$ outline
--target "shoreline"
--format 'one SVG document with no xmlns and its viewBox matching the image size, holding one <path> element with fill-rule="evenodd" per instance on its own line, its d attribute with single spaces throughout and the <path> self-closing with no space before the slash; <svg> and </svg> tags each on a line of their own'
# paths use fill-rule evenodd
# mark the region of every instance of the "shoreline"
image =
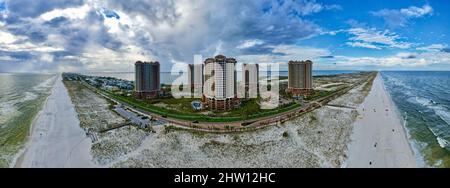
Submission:
<svg viewBox="0 0 450 188">
<path fill-rule="evenodd" d="M 94 167 L 90 153 L 91 140 L 87 137 L 79 125 L 79 121 L 77 115 L 71 102 L 66 89 L 62 82 L 62 77 L 59 73 L 53 85 L 51 94 L 47 98 L 41 110 L 36 116 L 30 128 L 30 133 L 25 146 L 21 154 L 17 157 L 13 167 L 17 168 L 56 167 Z"/>
<path fill-rule="evenodd" d="M 384 91 L 385 91 L 389 98 L 390 103 L 394 105 L 393 106 L 395 112 L 399 118 L 401 122 L 402 127 L 405 133 L 405 138 L 408 142 L 410 149 L 411 150 L 416 161 L 416 167 L 426 167 L 424 158 L 423 157 L 420 153 L 420 151 L 414 145 L 414 140 L 412 140 L 411 136 L 408 129 L 406 128 L 407 122 L 407 121 L 403 115 L 401 113 L 397 106 L 394 102 L 392 97 L 388 91 L 383 81 L 382 83 Z M 381 78 L 381 73 L 379 73 L 380 75 Z"/>
<path fill-rule="evenodd" d="M 56 74 L 52 86 L 50 94 L 47 96 L 42 104 L 41 108 L 38 113 L 37 113 L 33 119 L 33 121 L 31 122 L 28 134 L 26 138 L 25 144 L 23 146 L 16 154 L 13 159 L 13 160 L 10 165 L 10 168 L 20 168 L 21 164 L 22 166 L 23 159 L 31 142 L 31 138 L 33 134 L 34 128 L 36 125 L 36 124 L 38 117 L 42 116 L 42 112 L 43 113 L 48 101 L 49 97 L 53 94 L 56 83 L 58 80 L 59 76 L 60 75 Z"/>
<path fill-rule="evenodd" d="M 368 168 L 373 167 L 378 168 L 395 167 L 403 167 L 412 168 L 417 167 L 417 163 L 411 143 L 409 142 L 408 131 L 404 126 L 404 122 L 388 91 L 386 89 L 380 73 L 379 72 L 368 95 L 361 104 L 357 108 L 359 114 L 358 118 L 353 124 L 353 132 L 351 136 L 351 140 L 348 145 L 347 156 L 344 167 L 355 168 Z"/>
</svg>

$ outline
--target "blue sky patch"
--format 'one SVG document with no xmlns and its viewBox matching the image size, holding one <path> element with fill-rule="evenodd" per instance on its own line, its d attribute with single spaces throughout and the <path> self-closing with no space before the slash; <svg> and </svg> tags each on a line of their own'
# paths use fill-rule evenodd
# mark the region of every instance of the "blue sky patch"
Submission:
<svg viewBox="0 0 450 188">
<path fill-rule="evenodd" d="M 4 1 L 2 0 L 0 0 L 0 11 L 2 11 L 6 9 L 6 5 Z"/>
<path fill-rule="evenodd" d="M 105 17 L 110 18 L 114 18 L 118 20 L 120 19 L 120 16 L 115 12 L 111 10 L 104 10 L 103 13 L 105 16 Z"/>
</svg>

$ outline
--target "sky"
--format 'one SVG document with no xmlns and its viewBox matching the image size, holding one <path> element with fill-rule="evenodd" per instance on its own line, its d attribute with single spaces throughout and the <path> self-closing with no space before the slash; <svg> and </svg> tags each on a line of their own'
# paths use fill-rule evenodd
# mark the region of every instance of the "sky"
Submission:
<svg viewBox="0 0 450 188">
<path fill-rule="evenodd" d="M 0 72 L 57 72 L 112 71 L 128 72 L 133 71 L 134 61 L 159 61 L 163 71 L 170 71 L 174 63 L 192 63 L 196 54 L 201 55 L 205 58 L 220 54 L 235 58 L 242 63 L 280 63 L 284 65 L 290 60 L 313 60 L 315 70 L 450 70 L 450 2 L 442 0 L 412 0 L 408 1 L 374 0 L 362 1 L 356 0 L 225 0 L 39 0 L 0 0 Z"/>
</svg>

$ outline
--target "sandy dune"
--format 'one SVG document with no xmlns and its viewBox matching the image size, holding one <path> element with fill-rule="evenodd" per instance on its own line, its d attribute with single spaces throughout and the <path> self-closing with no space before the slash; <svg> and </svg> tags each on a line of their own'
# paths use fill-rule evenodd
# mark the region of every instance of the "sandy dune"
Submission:
<svg viewBox="0 0 450 188">
<path fill-rule="evenodd" d="M 388 93 L 385 89 L 381 75 L 378 75 L 373 84 L 372 89 L 362 104 L 358 107 L 358 111 L 361 115 L 354 124 L 354 128 L 348 153 L 347 167 L 382 167 L 416 167 L 416 161 L 414 157 L 413 152 L 409 144 L 406 131 L 403 126 L 402 122 Z"/>
<path fill-rule="evenodd" d="M 45 105 L 33 124 L 33 128 L 31 136 L 25 152 L 17 161 L 16 167 L 92 167 L 96 166 L 91 161 L 90 148 L 91 142 L 89 138 L 85 136 L 84 132 L 79 126 L 79 121 L 77 118 L 77 114 L 74 108 L 67 91 L 61 80 L 61 75 L 55 82 L 52 90 L 52 94 L 49 96 Z"/>
</svg>

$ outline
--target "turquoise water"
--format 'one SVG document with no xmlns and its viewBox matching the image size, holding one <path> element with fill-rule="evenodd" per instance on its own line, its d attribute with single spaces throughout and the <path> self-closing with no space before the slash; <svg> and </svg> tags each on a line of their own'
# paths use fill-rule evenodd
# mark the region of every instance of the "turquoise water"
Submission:
<svg viewBox="0 0 450 188">
<path fill-rule="evenodd" d="M 417 150 L 416 155 L 419 160 L 423 161 L 425 166 L 440 167 L 450 167 L 450 72 L 432 72 L 425 71 L 421 72 L 382 72 L 382 76 L 387 89 L 392 97 L 394 102 L 405 120 L 407 129 L 411 137 L 412 146 Z"/>
<path fill-rule="evenodd" d="M 30 125 L 36 115 L 41 109 L 46 98 L 51 92 L 51 88 L 57 76 L 53 75 L 27 74 L 18 74 L 0 73 L 0 167 L 7 167 L 16 153 L 22 147 L 25 142 L 30 129 Z"/>
</svg>

